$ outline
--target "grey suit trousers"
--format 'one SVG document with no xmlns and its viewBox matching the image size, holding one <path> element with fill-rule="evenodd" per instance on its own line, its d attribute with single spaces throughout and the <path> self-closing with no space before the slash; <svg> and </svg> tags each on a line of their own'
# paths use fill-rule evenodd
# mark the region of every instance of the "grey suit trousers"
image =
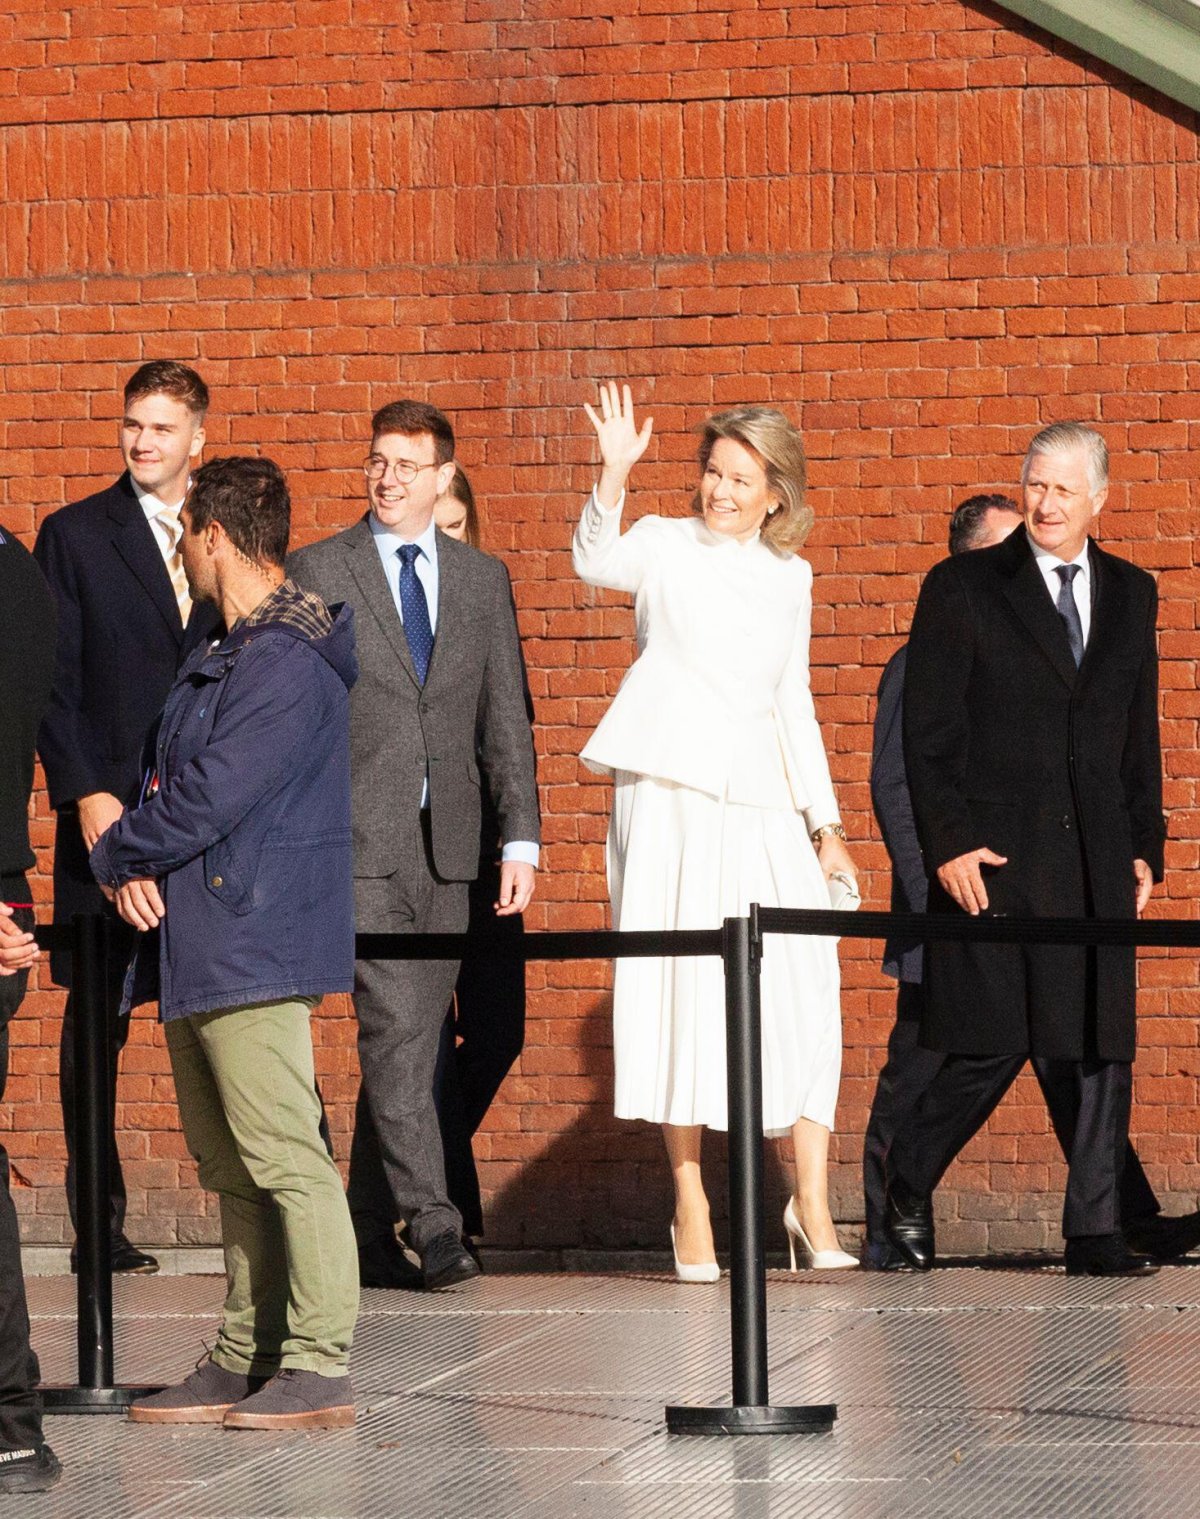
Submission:
<svg viewBox="0 0 1200 1519">
<path fill-rule="evenodd" d="M 448 1229 L 462 1234 L 462 1218 L 447 1196 L 442 1146 L 433 1092 L 440 1032 L 458 975 L 459 961 L 360 960 L 356 962 L 355 1006 L 362 1078 L 350 1164 L 349 1205 L 360 1244 L 392 1231 L 396 1218 L 407 1222 L 411 1245 L 421 1254 L 434 1237 Z M 468 918 L 468 883 L 444 881 L 434 873 L 429 847 L 428 814 L 422 813 L 420 830 L 412 830 L 412 852 L 391 877 L 355 879 L 357 931 L 386 933 L 465 932 Z"/>
</svg>

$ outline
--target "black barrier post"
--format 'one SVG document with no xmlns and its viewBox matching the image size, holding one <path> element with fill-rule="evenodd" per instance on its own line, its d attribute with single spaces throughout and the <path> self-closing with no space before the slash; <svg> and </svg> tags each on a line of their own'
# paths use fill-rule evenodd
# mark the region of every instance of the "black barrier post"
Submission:
<svg viewBox="0 0 1200 1519">
<path fill-rule="evenodd" d="M 78 915 L 73 918 L 72 990 L 76 1101 L 75 1136 L 77 1188 L 77 1324 L 78 1386 L 45 1386 L 40 1390 L 48 1414 L 123 1413 L 133 1400 L 159 1389 L 114 1386 L 114 1340 L 111 1259 L 111 1186 L 109 1140 L 112 1130 L 110 1086 L 110 1035 L 107 999 L 107 923 L 100 915 Z"/>
<path fill-rule="evenodd" d="M 765 1257 L 763 1239 L 763 1160 L 760 974 L 762 945 L 757 905 L 752 905 L 749 917 L 725 919 L 724 930 L 729 1144 L 728 1148 L 731 1249 L 730 1283 L 733 1404 L 727 1407 L 670 1406 L 665 1412 L 669 1433 L 709 1435 L 816 1433 L 829 1432 L 837 1415 L 836 1405 L 776 1407 L 769 1404 L 768 1387 Z"/>
</svg>

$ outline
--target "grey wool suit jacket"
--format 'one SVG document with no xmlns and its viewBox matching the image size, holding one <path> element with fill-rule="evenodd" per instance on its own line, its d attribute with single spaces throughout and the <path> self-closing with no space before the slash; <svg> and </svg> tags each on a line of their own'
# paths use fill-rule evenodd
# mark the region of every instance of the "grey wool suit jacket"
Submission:
<svg viewBox="0 0 1200 1519">
<path fill-rule="evenodd" d="M 428 773 L 433 864 L 438 875 L 449 882 L 474 880 L 479 866 L 481 784 L 486 784 L 496 807 L 503 841 L 541 841 L 532 736 L 525 704 L 518 633 L 508 572 L 499 560 L 438 532 L 438 601 L 435 644 L 424 688 L 420 686 L 367 517 L 332 538 L 297 551 L 288 558 L 288 575 L 332 606 L 348 601 L 355 609 L 359 678 L 350 695 L 354 873 L 358 878 L 390 876 L 411 856 L 413 833 L 420 828 L 421 791 Z"/>
</svg>

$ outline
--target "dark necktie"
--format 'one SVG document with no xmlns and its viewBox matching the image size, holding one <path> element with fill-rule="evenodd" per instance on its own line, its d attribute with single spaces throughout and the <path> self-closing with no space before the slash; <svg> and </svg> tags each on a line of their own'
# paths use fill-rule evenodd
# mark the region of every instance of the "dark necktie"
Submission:
<svg viewBox="0 0 1200 1519">
<path fill-rule="evenodd" d="M 425 591 L 415 569 L 415 559 L 420 550 L 416 543 L 406 543 L 397 550 L 401 563 L 399 586 L 404 630 L 419 683 L 424 686 L 434 644 L 434 638 Z"/>
<path fill-rule="evenodd" d="M 1081 568 L 1078 564 L 1055 565 L 1055 571 L 1062 583 L 1055 605 L 1065 625 L 1072 655 L 1077 669 L 1082 661 L 1084 650 L 1084 639 L 1081 619 L 1071 584 Z"/>
</svg>

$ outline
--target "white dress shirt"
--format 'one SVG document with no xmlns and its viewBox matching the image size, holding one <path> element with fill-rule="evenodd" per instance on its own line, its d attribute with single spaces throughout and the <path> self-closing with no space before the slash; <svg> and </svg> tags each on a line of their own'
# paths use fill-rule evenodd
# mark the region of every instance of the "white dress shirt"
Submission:
<svg viewBox="0 0 1200 1519">
<path fill-rule="evenodd" d="M 371 511 L 368 521 L 398 616 L 403 624 L 403 611 L 400 593 L 401 562 L 398 553 L 399 548 L 406 543 L 415 543 L 419 550 L 414 562 L 414 570 L 425 592 L 431 628 L 436 638 L 438 614 L 439 575 L 436 525 L 432 519 L 425 530 L 414 538 L 396 533 L 380 522 Z M 540 857 L 539 845 L 528 841 L 511 841 L 503 845 L 501 856 L 502 862 L 515 861 L 526 863 L 537 869 Z M 429 783 L 426 775 L 420 805 L 424 810 L 429 804 Z"/>
<path fill-rule="evenodd" d="M 1077 556 L 1070 560 L 1064 560 L 1041 548 L 1030 537 L 1029 544 L 1052 600 L 1056 606 L 1064 582 L 1057 572 L 1057 568 L 1068 563 L 1080 566 L 1080 572 L 1073 579 L 1071 588 L 1080 618 L 1085 649 L 1089 638 L 1092 609 L 1091 586 L 1091 570 L 1087 541 Z"/>
<path fill-rule="evenodd" d="M 168 510 L 177 516 L 186 498 L 186 493 L 173 505 L 162 500 L 151 492 L 145 491 L 131 478 L 131 484 L 135 495 L 149 523 L 157 545 L 165 563 L 169 564 L 175 553 L 175 543 L 168 529 L 159 518 L 158 514 Z M 188 488 L 192 485 L 189 479 Z"/>
</svg>

